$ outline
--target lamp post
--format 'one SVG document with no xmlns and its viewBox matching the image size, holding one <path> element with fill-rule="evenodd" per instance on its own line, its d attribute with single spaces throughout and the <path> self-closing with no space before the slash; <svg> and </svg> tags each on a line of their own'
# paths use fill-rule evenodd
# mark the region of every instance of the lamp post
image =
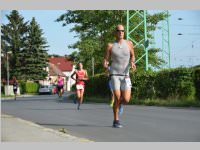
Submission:
<svg viewBox="0 0 200 150">
<path fill-rule="evenodd" d="M 10 51 L 6 52 L 7 56 L 6 54 L 7 58 L 7 92 L 9 96 L 9 75 L 10 77 L 9 72 L 9 61 L 8 54 L 11 54 L 13 52 Z"/>
</svg>

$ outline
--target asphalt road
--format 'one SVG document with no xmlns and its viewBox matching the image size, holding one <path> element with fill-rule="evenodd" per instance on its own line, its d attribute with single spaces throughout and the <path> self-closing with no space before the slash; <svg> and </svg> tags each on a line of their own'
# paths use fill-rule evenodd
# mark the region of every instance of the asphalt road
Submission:
<svg viewBox="0 0 200 150">
<path fill-rule="evenodd" d="M 125 106 L 123 115 L 121 117 L 121 121 L 124 127 L 119 129 L 112 128 L 113 117 L 111 108 L 106 104 L 85 103 L 81 106 L 81 110 L 77 110 L 77 105 L 73 104 L 71 100 L 64 98 L 64 102 L 59 102 L 56 95 L 37 95 L 37 96 L 17 98 L 17 101 L 11 100 L 1 100 L 1 111 L 6 114 L 15 116 L 27 120 L 31 121 L 40 125 L 58 130 L 62 128 L 66 129 L 67 133 L 76 136 L 89 139 L 94 141 L 105 142 L 200 142 L 200 109 L 190 108 L 172 108 L 164 107 L 142 106 L 130 106 L 132 105 Z"/>
</svg>

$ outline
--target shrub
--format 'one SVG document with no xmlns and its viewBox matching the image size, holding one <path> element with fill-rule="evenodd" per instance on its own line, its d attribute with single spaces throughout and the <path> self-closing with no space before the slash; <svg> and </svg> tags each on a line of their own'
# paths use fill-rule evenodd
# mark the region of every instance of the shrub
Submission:
<svg viewBox="0 0 200 150">
<path fill-rule="evenodd" d="M 109 89 L 108 85 L 108 81 L 109 81 L 107 76 L 104 74 L 97 74 L 99 75 L 94 75 L 96 76 L 92 77 L 87 81 L 86 80 L 85 95 L 88 96 L 97 96 L 108 97 L 110 92 Z"/>
<path fill-rule="evenodd" d="M 155 79 L 156 73 L 151 71 L 146 71 L 148 72 L 136 72 L 132 74 L 130 74 L 130 76 L 132 83 L 132 95 L 134 98 L 135 99 L 141 99 L 150 98 L 150 99 L 154 98 L 156 94 L 154 93 L 156 92 L 155 89 Z"/>
<path fill-rule="evenodd" d="M 37 83 L 26 82 L 26 93 L 38 93 L 39 88 L 39 84 Z"/>
<path fill-rule="evenodd" d="M 38 93 L 39 88 L 39 84 L 37 83 L 27 82 L 23 81 L 19 81 L 19 86 L 21 94 L 28 93 Z"/>
<path fill-rule="evenodd" d="M 163 99 L 169 99 L 167 98 L 178 99 L 190 99 L 194 98 L 194 86 L 192 76 L 192 69 L 188 68 L 178 68 L 174 69 L 166 69 L 161 71 L 157 73 L 155 85 L 156 89 L 157 96 L 156 97 Z"/>
<path fill-rule="evenodd" d="M 164 100 L 173 99 L 194 99 L 194 95 L 195 91 L 193 78 L 192 73 L 193 75 L 193 70 L 190 68 L 178 68 L 174 69 L 165 69 L 158 72 L 149 71 L 143 72 L 139 72 L 131 73 L 130 76 L 132 83 L 132 95 L 133 99 L 141 100 L 142 99 L 166 99 Z M 90 79 L 86 84 L 86 96 L 95 96 L 108 97 L 110 92 L 109 90 L 108 83 L 108 77 L 104 74 L 99 74 L 94 77 L 90 78 Z M 200 89 L 199 86 L 199 72 L 197 73 L 196 74 L 196 85 L 198 88 L 195 89 Z M 150 104 L 152 104 L 152 102 L 150 101 L 146 101 Z M 200 93 L 198 90 L 196 93 Z"/>
<path fill-rule="evenodd" d="M 194 70 L 194 81 L 195 89 L 195 93 L 196 99 L 200 100 L 200 68 L 198 68 Z"/>
<path fill-rule="evenodd" d="M 20 92 L 22 94 L 26 93 L 26 82 L 21 80 L 20 82 L 19 80 L 19 84 Z"/>
</svg>

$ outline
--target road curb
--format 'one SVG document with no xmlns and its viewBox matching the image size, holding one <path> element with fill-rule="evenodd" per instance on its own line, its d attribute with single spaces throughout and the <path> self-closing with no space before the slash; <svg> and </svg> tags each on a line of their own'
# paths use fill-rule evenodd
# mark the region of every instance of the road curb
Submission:
<svg viewBox="0 0 200 150">
<path fill-rule="evenodd" d="M 30 95 L 32 94 L 28 95 L 24 94 L 26 95 L 17 95 L 17 101 L 19 97 L 20 98 L 24 98 L 36 96 L 40 96 L 36 94 L 37 95 Z M 1 97 L 1 101 L 12 100 L 14 100 L 14 96 L 11 96 L 7 97 Z M 70 92 L 70 93 L 62 95 L 67 97 L 65 98 L 71 97 L 69 96 L 76 94 L 73 92 Z"/>
</svg>

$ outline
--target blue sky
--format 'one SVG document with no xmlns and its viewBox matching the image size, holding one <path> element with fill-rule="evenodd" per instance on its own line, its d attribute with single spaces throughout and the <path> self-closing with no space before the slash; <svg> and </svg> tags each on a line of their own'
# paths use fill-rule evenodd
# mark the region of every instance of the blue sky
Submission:
<svg viewBox="0 0 200 150">
<path fill-rule="evenodd" d="M 170 37 L 171 61 L 171 65 L 172 67 L 183 66 L 191 66 L 200 64 L 200 14 L 200 10 L 172 10 L 168 12 L 171 14 L 169 15 L 171 15 L 169 19 L 170 29 Z M 162 33 L 161 31 L 157 31 L 155 35 L 156 41 L 156 47 L 162 47 Z M 161 22 L 158 26 L 162 26 Z M 182 33 L 182 35 L 178 35 L 178 33 Z M 177 19 L 182 17 L 182 20 Z"/>
<path fill-rule="evenodd" d="M 171 15 L 169 19 L 170 23 L 170 34 L 171 56 L 171 67 L 186 66 L 191 66 L 200 64 L 200 10 L 170 10 L 169 12 Z M 30 21 L 35 16 L 36 20 L 40 25 L 41 29 L 43 29 L 44 35 L 50 47 L 48 53 L 51 54 L 57 54 L 62 55 L 69 54 L 75 50 L 73 49 L 69 49 L 68 46 L 76 42 L 78 39 L 73 37 L 77 34 L 68 31 L 74 26 L 72 25 L 68 25 L 63 28 L 61 22 L 55 22 L 56 19 L 62 14 L 66 12 L 65 10 L 19 10 L 19 12 L 25 19 L 25 21 Z M 162 35 L 161 31 L 156 31 L 155 34 L 156 47 L 162 48 Z M 7 23 L 7 18 L 6 20 L 5 14 L 9 14 L 9 10 L 1 11 L 2 20 L 1 21 L 3 24 Z M 181 32 L 184 35 L 176 35 Z M 151 12 L 158 12 L 155 10 L 151 10 Z M 183 18 L 183 20 L 178 20 L 178 18 Z M 161 27 L 161 24 L 157 25 Z"/>
<path fill-rule="evenodd" d="M 49 49 L 48 53 L 51 54 L 57 54 L 62 55 L 69 54 L 75 50 L 72 49 L 68 49 L 68 45 L 75 43 L 77 40 L 77 38 L 74 38 L 75 34 L 76 33 L 69 32 L 69 31 L 72 26 L 73 25 L 69 25 L 66 27 L 62 27 L 62 23 L 60 22 L 55 22 L 56 19 L 61 15 L 67 11 L 64 10 L 19 10 L 20 15 L 21 15 L 24 17 L 25 21 L 31 21 L 32 17 L 35 17 L 37 22 L 39 23 L 41 29 L 43 29 L 44 35 L 45 39 L 46 38 L 49 45 L 50 46 Z M 3 23 L 7 23 L 7 18 L 6 20 L 5 14 L 9 14 L 11 12 L 9 11 L 2 11 L 2 21 Z"/>
</svg>

